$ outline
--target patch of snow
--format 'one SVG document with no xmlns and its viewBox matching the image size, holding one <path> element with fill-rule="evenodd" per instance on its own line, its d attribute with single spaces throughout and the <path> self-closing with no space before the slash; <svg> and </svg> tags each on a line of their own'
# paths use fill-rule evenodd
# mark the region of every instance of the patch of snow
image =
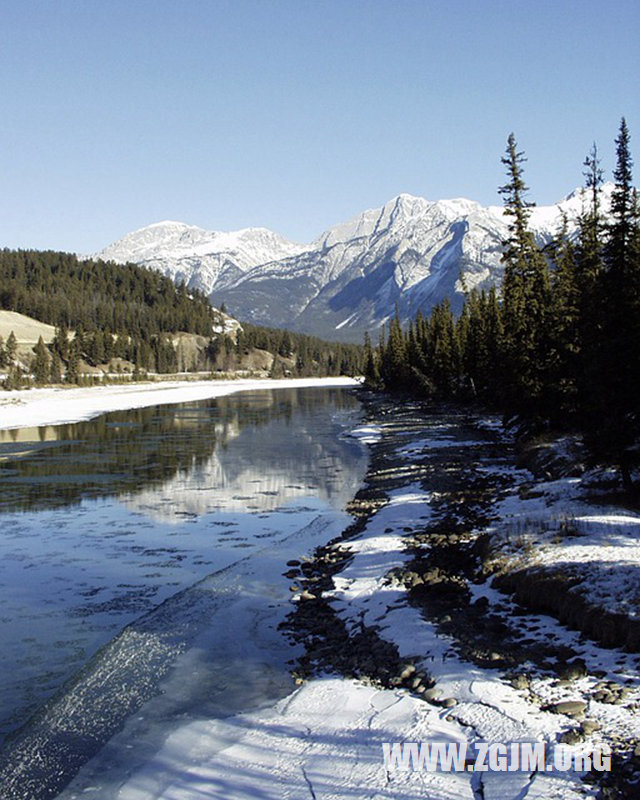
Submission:
<svg viewBox="0 0 640 800">
<path fill-rule="evenodd" d="M 4 392 L 0 392 L 0 429 L 7 429 L 66 424 L 92 418 L 106 412 L 120 410 L 194 401 L 217 397 L 243 391 L 253 391 L 283 388 L 293 388 L 341 386 L 347 387 L 360 385 L 356 379 L 339 377 L 335 378 L 311 378 L 251 380 L 247 379 L 211 381 L 170 381 L 166 382 L 72 388 L 49 388 Z"/>
<path fill-rule="evenodd" d="M 474 800 L 470 773 L 386 771 L 382 755 L 382 743 L 402 740 L 464 742 L 464 731 L 460 725 L 442 718 L 436 709 L 403 693 L 376 689 L 351 680 L 327 678 L 312 681 L 272 708 L 223 720 L 193 722 L 179 729 L 169 737 L 159 754 L 120 787 L 117 800 L 205 800 L 301 800 L 308 797 L 317 800 L 383 800 L 412 800 L 417 797 L 432 800 Z"/>
<path fill-rule="evenodd" d="M 502 551 L 506 557 L 518 562 L 519 568 L 542 567 L 549 569 L 559 569 L 580 579 L 578 591 L 608 611 L 635 617 L 639 616 L 640 594 L 637 589 L 638 571 L 640 567 L 640 515 L 614 508 L 598 507 L 584 501 L 581 497 L 580 481 L 576 478 L 565 478 L 536 485 L 542 496 L 523 499 L 514 491 L 499 504 L 500 520 L 494 530 L 494 535 L 502 544 Z"/>
<path fill-rule="evenodd" d="M 354 312 L 354 314 L 352 314 L 343 321 L 335 326 L 335 329 L 338 330 L 347 325 L 351 322 L 356 315 L 357 312 Z"/>
</svg>

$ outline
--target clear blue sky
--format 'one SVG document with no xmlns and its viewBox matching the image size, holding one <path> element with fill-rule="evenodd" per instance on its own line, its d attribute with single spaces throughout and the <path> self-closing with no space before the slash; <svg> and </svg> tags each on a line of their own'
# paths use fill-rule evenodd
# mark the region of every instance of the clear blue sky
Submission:
<svg viewBox="0 0 640 800">
<path fill-rule="evenodd" d="M 608 177 L 614 162 L 614 142 L 622 114 L 630 125 L 633 152 L 640 168 L 640 2 L 632 0 L 355 0 L 0 0 L 0 246 L 95 251 L 137 227 L 170 218 L 221 231 L 263 225 L 299 241 L 308 241 L 330 226 L 406 191 L 432 200 L 463 195 L 486 204 L 499 202 L 496 187 L 503 182 L 501 156 L 511 130 L 529 159 L 525 176 L 534 202 L 551 204 L 582 182 L 582 162 L 594 139 L 599 145 Z"/>
</svg>

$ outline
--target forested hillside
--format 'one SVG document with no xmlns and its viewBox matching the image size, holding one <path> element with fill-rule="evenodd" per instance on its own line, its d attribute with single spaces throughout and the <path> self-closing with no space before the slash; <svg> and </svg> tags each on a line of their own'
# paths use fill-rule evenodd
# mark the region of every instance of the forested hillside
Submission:
<svg viewBox="0 0 640 800">
<path fill-rule="evenodd" d="M 446 299 L 426 318 L 419 316 L 404 332 L 397 316 L 390 324 L 387 334 L 376 348 L 367 341 L 366 372 L 369 382 L 391 390 L 444 399 L 478 399 L 505 412 L 531 433 L 549 428 L 581 430 L 595 457 L 617 461 L 628 489 L 640 455 L 640 216 L 637 191 L 633 188 L 629 132 L 623 118 L 616 144 L 616 164 L 609 219 L 603 217 L 600 198 L 603 173 L 595 144 L 585 161 L 584 205 L 575 238 L 567 235 L 566 227 L 547 248 L 537 246 L 529 225 L 532 204 L 526 200 L 527 190 L 523 177 L 524 154 L 518 151 L 513 133 L 509 138 L 504 161 L 508 182 L 500 189 L 511 225 L 503 253 L 504 279 L 500 296 L 495 289 L 469 292 L 461 314 L 456 320 Z"/>
<path fill-rule="evenodd" d="M 9 373 L 5 383 L 6 388 L 16 387 L 31 376 L 39 384 L 62 381 L 75 382 L 100 364 L 107 371 L 143 373 L 147 372 L 267 370 L 276 375 L 316 375 L 357 374 L 361 369 L 362 349 L 356 346 L 329 344 L 308 336 L 247 326 L 246 332 L 221 312 L 213 308 L 203 293 L 189 290 L 154 271 L 134 265 L 78 259 L 74 254 L 51 252 L 5 250 L 0 251 L 0 309 L 17 312 L 55 326 L 56 334 L 49 346 L 40 341 L 26 359 L 22 358 L 15 335 L 0 341 L 0 367 Z M 251 357 L 256 348 L 266 351 L 261 358 Z"/>
<path fill-rule="evenodd" d="M 115 333 L 123 332 L 146 339 L 155 334 L 180 330 L 208 336 L 218 316 L 202 293 L 175 286 L 171 280 L 157 273 L 130 264 L 122 265 L 99 261 L 80 260 L 74 255 L 49 251 L 18 251 L 2 250 L 0 254 L 0 308 L 16 311 L 53 325 Z"/>
</svg>

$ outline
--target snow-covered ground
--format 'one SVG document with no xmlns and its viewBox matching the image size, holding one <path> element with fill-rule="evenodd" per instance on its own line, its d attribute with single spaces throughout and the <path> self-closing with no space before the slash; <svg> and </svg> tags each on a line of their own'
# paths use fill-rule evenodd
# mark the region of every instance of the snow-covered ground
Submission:
<svg viewBox="0 0 640 800">
<path fill-rule="evenodd" d="M 500 523 L 493 531 L 496 556 L 506 558 L 520 569 L 539 567 L 547 569 L 561 568 L 565 574 L 580 581 L 575 587 L 601 608 L 614 613 L 623 613 L 630 618 L 640 617 L 640 588 L 638 584 L 640 565 L 640 514 L 626 509 L 608 507 L 585 501 L 580 479 L 575 477 L 536 483 L 534 495 L 521 497 L 514 491 L 499 504 Z"/>
<path fill-rule="evenodd" d="M 424 619 L 418 610 L 407 605 L 405 589 L 380 578 L 409 558 L 403 546 L 407 528 L 430 513 L 430 498 L 414 484 L 392 494 L 389 503 L 372 518 L 363 534 L 347 546 L 354 556 L 349 566 L 334 578 L 333 604 L 355 629 L 362 624 L 379 626 L 381 637 L 396 644 L 402 657 L 428 672 L 436 681 L 436 696 L 441 703 L 449 698 L 456 704 L 424 716 L 416 732 L 416 714 L 406 714 L 405 729 L 395 740 L 410 741 L 448 741 L 448 736 L 433 723 L 443 719 L 449 722 L 448 734 L 472 744 L 477 741 L 498 742 L 544 741 L 550 754 L 563 732 L 572 727 L 572 718 L 543 708 L 564 701 L 581 699 L 594 691 L 598 682 L 592 675 L 569 686 L 551 676 L 540 677 L 534 687 L 542 702 L 534 704 L 495 670 L 482 669 L 458 657 L 453 641 L 438 634 L 436 627 Z M 575 649 L 592 667 L 619 681 L 621 677 L 630 683 L 628 701 L 624 706 L 590 702 L 587 714 L 600 728 L 585 744 L 587 751 L 606 740 L 606 734 L 624 734 L 630 738 L 640 738 L 640 720 L 636 708 L 640 695 L 634 657 L 584 642 L 581 636 L 543 615 L 532 615 L 531 621 L 540 628 L 540 641 L 548 637 Z M 583 798 L 585 789 L 574 772 L 563 774 L 482 774 L 482 797 L 486 800 L 530 798 Z M 475 797 L 470 775 L 439 773 L 440 793 L 434 791 L 427 781 L 412 787 L 412 797 Z M 490 582 L 472 587 L 472 597 L 489 596 L 495 602 L 509 603 L 507 598 L 491 588 Z M 628 556 L 625 541 L 620 541 L 617 556 L 624 562 Z M 373 792 L 353 795 L 361 798 L 387 797 Z M 601 544 L 605 548 L 615 547 L 611 537 Z M 557 561 L 572 557 L 558 550 Z M 513 503 L 503 504 L 513 514 Z M 617 594 L 621 587 L 612 587 Z"/>
<path fill-rule="evenodd" d="M 236 392 L 266 389 L 341 386 L 358 386 L 358 380 L 345 377 L 332 378 L 309 378 L 291 379 L 183 381 L 70 388 L 44 388 L 0 393 L 0 429 L 8 429 L 72 423 L 92 418 L 106 412 L 201 400 L 231 394 Z"/>
<path fill-rule="evenodd" d="M 85 798 L 131 800 L 405 800 L 421 798 L 432 800 L 571 800 L 596 795 L 596 789 L 582 782 L 580 772 L 534 772 L 410 771 L 389 769 L 383 760 L 383 742 L 467 742 L 471 751 L 477 742 L 545 742 L 551 759 L 564 733 L 587 721 L 590 726 L 581 746 L 586 751 L 617 738 L 634 742 L 640 738 L 640 695 L 636 656 L 616 649 L 604 649 L 546 615 L 522 614 L 522 631 L 541 643 L 550 641 L 570 649 L 586 663 L 588 673 L 570 681 L 527 663 L 532 683 L 526 688 L 512 683 L 500 668 L 483 668 L 462 658 L 453 639 L 444 635 L 408 601 L 408 590 L 387 574 L 409 562 L 414 532 L 434 518 L 439 498 L 416 479 L 415 460 L 433 448 L 451 449 L 454 443 L 448 435 L 425 436 L 421 430 L 409 436 L 390 433 L 393 422 L 388 426 L 362 425 L 354 434 L 372 444 L 385 435 L 395 439 L 395 471 L 405 468 L 405 483 L 389 493 L 388 503 L 372 514 L 360 534 L 338 546 L 352 555 L 346 567 L 334 577 L 334 589 L 325 594 L 338 615 L 354 632 L 362 625 L 375 626 L 381 638 L 395 644 L 402 659 L 436 680 L 432 703 L 404 688 L 385 688 L 331 674 L 319 674 L 271 706 L 219 719 L 193 719 L 174 725 L 157 752 L 116 781 L 101 782 L 99 761 L 84 769 L 62 797 L 66 800 Z M 516 489 L 520 479 L 532 476 L 512 470 L 513 486 L 497 506 L 489 528 L 498 541 L 513 542 L 514 535 L 533 528 L 539 541 L 538 562 L 588 564 L 595 559 L 617 569 L 638 568 L 638 515 L 614 509 L 591 509 L 577 494 L 575 483 L 558 481 L 544 485 L 544 496 L 521 500 Z M 638 611 L 631 584 L 607 586 L 586 569 L 584 587 L 600 601 L 632 614 Z M 472 600 L 480 597 L 509 613 L 515 609 L 510 598 L 491 587 L 491 580 L 469 586 Z M 558 712 L 555 703 L 582 699 L 587 719 Z M 547 534 L 569 518 L 580 536 L 567 539 Z M 625 685 L 618 702 L 597 699 L 597 689 Z M 504 558 L 522 559 L 522 552 L 504 547 Z M 477 449 L 476 436 L 454 444 Z M 477 425 L 477 433 L 497 427 L 489 420 Z"/>
</svg>

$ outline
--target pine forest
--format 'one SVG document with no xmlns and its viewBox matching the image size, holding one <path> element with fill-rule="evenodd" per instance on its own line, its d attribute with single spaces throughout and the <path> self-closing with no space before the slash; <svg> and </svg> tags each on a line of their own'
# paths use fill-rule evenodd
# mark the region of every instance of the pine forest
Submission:
<svg viewBox="0 0 640 800">
<path fill-rule="evenodd" d="M 161 373 L 250 370 L 258 363 L 263 367 L 268 364 L 271 377 L 354 375 L 362 372 L 362 346 L 328 342 L 304 334 L 247 325 L 226 327 L 227 317 L 212 306 L 204 293 L 178 286 L 160 273 L 131 264 L 120 265 L 110 262 L 83 260 L 67 253 L 0 250 L 0 309 L 15 311 L 56 327 L 56 335 L 48 347 L 43 341 L 37 342 L 29 364 L 21 366 L 16 358 L 18 344 L 11 334 L 5 343 L 0 336 L 0 370 L 8 372 L 4 382 L 5 388 L 18 388 L 32 379 L 38 385 L 61 382 L 76 383 L 87 378 L 93 366 L 112 363 L 115 367 L 128 369 L 138 377 L 150 372 Z M 272 354 L 273 358 L 258 360 L 250 356 L 256 348 Z"/>
<path fill-rule="evenodd" d="M 418 314 L 408 330 L 402 330 L 396 313 L 379 343 L 365 342 L 365 372 L 369 386 L 447 401 L 476 401 L 504 412 L 520 431 L 532 435 L 546 431 L 580 431 L 595 458 L 618 464 L 626 488 L 631 489 L 631 473 L 640 461 L 640 216 L 637 190 L 633 187 L 629 131 L 623 118 L 616 141 L 615 185 L 610 215 L 605 219 L 599 198 L 604 176 L 596 144 L 584 161 L 583 209 L 575 234 L 569 235 L 566 221 L 553 242 L 541 248 L 528 227 L 531 206 L 523 174 L 525 158 L 511 133 L 502 162 L 508 178 L 500 190 L 510 224 L 503 252 L 504 275 L 501 291 L 468 291 L 462 312 L 456 320 L 447 301 L 436 306 L 428 317 Z"/>
</svg>

